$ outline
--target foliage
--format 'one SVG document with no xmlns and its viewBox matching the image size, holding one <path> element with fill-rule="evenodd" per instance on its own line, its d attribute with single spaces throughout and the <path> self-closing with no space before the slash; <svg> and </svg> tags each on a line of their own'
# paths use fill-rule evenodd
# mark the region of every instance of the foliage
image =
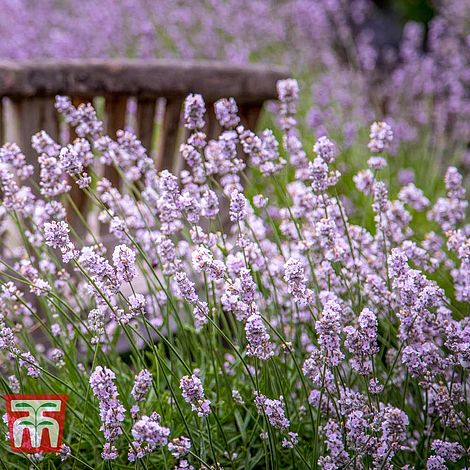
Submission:
<svg viewBox="0 0 470 470">
<path fill-rule="evenodd" d="M 3 228 L 11 233 L 3 247 L 0 301 L 1 388 L 5 392 L 40 393 L 46 390 L 69 395 L 64 442 L 60 455 L 13 455 L 5 441 L 0 445 L 1 460 L 16 468 L 246 468 L 439 468 L 468 466 L 469 428 L 468 398 L 470 267 L 469 226 L 464 224 L 467 202 L 462 177 L 454 166 L 448 168 L 436 194 L 414 186 L 412 172 L 403 172 L 400 153 L 393 157 L 394 130 L 386 122 L 374 122 L 367 142 L 342 151 L 325 135 L 315 140 L 313 151 L 303 145 L 297 127 L 298 85 L 294 79 L 278 83 L 277 130 L 255 133 L 240 125 L 234 100 L 216 102 L 215 111 L 223 130 L 218 138 L 208 142 L 204 133 L 205 105 L 201 95 L 190 95 L 185 102 L 185 122 L 189 136 L 181 148 L 187 167 L 178 177 L 165 170 L 158 175 L 153 162 L 130 130 L 106 137 L 92 105 L 73 106 L 68 98 L 58 96 L 56 105 L 79 138 L 62 147 L 42 131 L 32 138 L 41 169 L 39 185 L 33 183 L 32 169 L 17 146 L 8 143 L 0 151 Z M 95 218 L 80 229 L 69 189 L 76 184 L 95 210 Z M 119 188 L 100 175 L 102 166 L 114 168 L 123 178 Z"/>
</svg>

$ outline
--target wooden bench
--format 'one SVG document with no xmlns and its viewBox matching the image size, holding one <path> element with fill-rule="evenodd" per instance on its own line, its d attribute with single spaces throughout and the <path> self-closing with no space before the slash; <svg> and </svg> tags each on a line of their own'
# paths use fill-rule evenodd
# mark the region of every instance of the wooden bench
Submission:
<svg viewBox="0 0 470 470">
<path fill-rule="evenodd" d="M 221 97 L 234 97 L 237 102 L 242 123 L 251 128 L 255 127 L 263 104 L 268 100 L 276 98 L 276 81 L 289 77 L 285 69 L 261 65 L 239 66 L 214 62 L 187 62 L 168 60 L 68 60 L 64 61 L 24 61 L 20 62 L 0 61 L 0 145 L 8 141 L 17 143 L 31 164 L 36 168 L 35 179 L 38 180 L 37 155 L 31 146 L 31 136 L 43 129 L 59 143 L 64 124 L 54 106 L 55 95 L 68 95 L 76 106 L 82 102 L 92 102 L 101 113 L 107 133 L 114 139 L 117 130 L 124 128 L 129 121 L 129 99 L 134 103 L 133 122 L 135 131 L 150 155 L 155 156 L 158 168 L 176 171 L 182 163 L 178 151 L 180 139 L 184 136 L 181 117 L 183 100 L 190 93 L 200 93 L 206 102 L 207 114 L 206 132 L 210 138 L 217 137 L 219 130 L 212 104 Z M 71 194 L 75 206 L 81 212 L 81 218 L 69 208 L 68 220 L 74 232 L 80 236 L 87 237 L 83 219 L 94 229 L 98 228 L 97 211 L 92 210 L 84 193 L 73 183 Z M 0 256 L 4 256 L 4 246 L 14 246 L 21 238 L 12 225 L 9 244 L 0 236 Z M 119 187 L 118 174 L 112 167 L 105 167 L 105 176 Z M 109 235 L 99 239 L 113 247 L 115 241 L 109 242 Z M 120 343 L 117 349 L 127 352 L 129 345 Z M 36 298 L 32 296 L 29 300 L 40 311 Z M 99 228 L 104 233 L 107 229 L 102 224 Z M 7 249 L 7 255 L 11 257 L 11 251 Z"/>
<path fill-rule="evenodd" d="M 104 98 L 104 120 L 107 133 L 114 138 L 116 131 L 125 127 L 129 98 L 136 104 L 135 129 L 137 135 L 150 154 L 155 155 L 159 169 L 177 167 L 178 161 L 175 157 L 181 128 L 181 113 L 183 100 L 190 93 L 199 93 L 204 97 L 208 113 L 207 132 L 210 138 L 216 136 L 217 127 L 212 104 L 221 97 L 233 97 L 237 101 L 242 122 L 251 128 L 255 127 L 260 112 L 265 101 L 276 98 L 276 81 L 288 77 L 287 71 L 273 66 L 257 65 L 242 66 L 210 61 L 142 60 L 88 60 L 0 62 L 0 97 L 8 98 L 9 106 L 2 105 L 0 112 L 0 143 L 15 139 L 24 153 L 34 161 L 38 159 L 31 148 L 31 135 L 44 128 L 54 139 L 59 140 L 60 123 L 58 115 L 54 108 L 55 95 L 67 95 L 77 104 Z M 161 126 L 155 126 L 156 109 L 161 106 Z M 154 134 L 157 127 L 161 130 L 156 140 Z M 11 107 L 10 113 L 5 111 L 5 107 Z"/>
<path fill-rule="evenodd" d="M 158 170 L 169 169 L 177 173 L 183 164 L 178 149 L 184 135 L 181 116 L 184 98 L 191 93 L 200 93 L 206 102 L 207 114 L 206 132 L 209 138 L 217 137 L 220 129 L 214 115 L 213 102 L 223 97 L 234 97 L 237 103 L 242 124 L 254 129 L 265 101 L 276 98 L 276 82 L 288 76 L 287 71 L 277 67 L 262 65 L 249 65 L 243 66 L 211 61 L 142 60 L 91 60 L 43 61 L 0 61 L 0 145 L 8 141 L 16 142 L 35 169 L 35 180 L 39 179 L 38 156 L 31 146 L 31 136 L 43 129 L 55 140 L 60 142 L 64 124 L 54 106 L 55 95 L 68 95 L 76 106 L 82 102 L 92 102 L 98 110 L 100 118 L 104 121 L 106 133 L 115 139 L 117 130 L 124 129 L 129 122 L 129 103 L 134 105 L 132 116 L 134 130 L 150 156 L 154 156 Z M 90 210 L 86 196 L 73 183 L 71 195 L 75 205 L 84 218 L 90 220 Z M 117 187 L 121 186 L 119 175 L 113 167 L 104 167 L 104 175 Z M 76 214 L 69 214 L 69 221 L 77 233 L 84 233 L 84 228 Z"/>
</svg>

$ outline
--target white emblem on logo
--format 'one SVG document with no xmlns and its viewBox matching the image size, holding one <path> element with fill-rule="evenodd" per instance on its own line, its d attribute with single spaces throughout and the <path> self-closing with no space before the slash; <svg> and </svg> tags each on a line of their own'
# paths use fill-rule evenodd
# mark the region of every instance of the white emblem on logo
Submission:
<svg viewBox="0 0 470 470">
<path fill-rule="evenodd" d="M 43 430 L 48 429 L 51 447 L 57 447 L 59 432 L 59 424 L 57 420 L 48 416 L 44 416 L 44 412 L 57 412 L 61 410 L 61 400 L 11 400 L 11 409 L 15 412 L 29 412 L 28 416 L 26 416 L 16 419 L 13 424 L 14 447 L 18 448 L 22 446 L 23 437 L 25 428 L 29 430 L 32 449 L 40 447 L 43 436 Z"/>
</svg>

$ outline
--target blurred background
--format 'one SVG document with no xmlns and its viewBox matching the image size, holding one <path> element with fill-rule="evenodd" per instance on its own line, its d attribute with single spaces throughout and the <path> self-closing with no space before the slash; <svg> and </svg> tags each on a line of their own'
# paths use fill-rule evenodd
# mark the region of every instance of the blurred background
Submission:
<svg viewBox="0 0 470 470">
<path fill-rule="evenodd" d="M 317 43 L 295 44 L 299 49 L 290 51 L 290 57 L 281 57 L 279 49 L 295 45 L 286 40 L 299 38 L 310 26 L 318 28 L 326 20 L 325 15 L 337 16 L 334 21 L 354 22 L 357 32 L 369 28 L 375 33 L 377 45 L 396 45 L 404 25 L 409 21 L 415 21 L 427 27 L 432 19 L 448 10 L 448 15 L 459 16 L 462 22 L 468 21 L 468 2 L 464 0 L 437 2 L 433 0 L 243 0 L 102 0 L 98 2 L 91 0 L 76 2 L 68 0 L 3 0 L 0 22 L 3 40 L 0 46 L 0 57 L 11 59 L 101 57 L 169 57 L 223 59 L 239 62 L 262 60 L 296 61 L 294 55 L 325 46 Z"/>
<path fill-rule="evenodd" d="M 236 63 L 262 62 L 285 65 L 301 83 L 302 93 L 300 121 L 308 141 L 326 133 L 354 158 L 353 144 L 362 137 L 366 141 L 369 124 L 376 119 L 388 120 L 395 133 L 393 154 L 416 152 L 411 166 L 419 166 L 429 158 L 467 168 L 470 162 L 467 146 L 470 134 L 470 102 L 469 98 L 470 66 L 470 0 L 117 0 L 2 0 L 0 55 L 2 59 L 77 58 L 135 57 L 140 58 L 216 59 Z"/>
</svg>

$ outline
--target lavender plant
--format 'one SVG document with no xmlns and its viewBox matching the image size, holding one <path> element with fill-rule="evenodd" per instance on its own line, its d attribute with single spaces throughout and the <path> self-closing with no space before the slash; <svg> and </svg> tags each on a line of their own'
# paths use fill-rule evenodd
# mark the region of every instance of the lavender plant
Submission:
<svg viewBox="0 0 470 470">
<path fill-rule="evenodd" d="M 430 148 L 439 160 L 446 160 L 451 153 L 461 165 L 470 166 L 470 154 L 467 150 L 470 119 L 469 72 L 470 2 L 466 0 L 429 0 L 436 15 L 425 25 L 410 21 L 402 26 L 399 20 L 377 7 L 377 3 L 393 4 L 398 2 L 375 2 L 371 0 L 211 0 L 199 2 L 196 9 L 192 0 L 150 2 L 143 0 L 84 0 L 80 2 L 48 0 L 37 2 L 25 0 L 4 0 L 0 24 L 4 38 L 0 45 L 0 57 L 7 59 L 117 58 L 121 57 L 203 59 L 217 59 L 239 63 L 258 61 L 288 65 L 305 81 L 302 117 L 313 140 L 328 134 L 345 148 L 351 146 L 374 119 L 385 120 L 394 127 L 393 154 L 403 145 L 416 154 L 428 155 Z"/>
<path fill-rule="evenodd" d="M 469 404 L 468 397 L 470 353 L 470 227 L 466 222 L 467 197 L 461 174 L 451 165 L 443 178 L 444 193 L 437 199 L 409 181 L 396 185 L 399 162 L 389 154 L 395 131 L 387 122 L 372 122 L 369 143 L 365 142 L 361 152 L 365 168 L 348 178 L 355 187 L 351 192 L 341 174 L 344 153 L 326 136 L 319 137 L 312 150 L 303 146 L 296 119 L 299 88 L 295 79 L 279 82 L 281 143 L 270 129 L 257 133 L 241 125 L 233 98 L 216 102 L 215 113 L 223 130 L 218 138 L 208 141 L 204 133 L 206 105 L 199 94 L 186 98 L 184 117 L 189 136 L 180 149 L 187 166 L 178 176 L 166 170 L 158 173 L 142 145 L 129 130 L 107 137 L 91 105 L 75 108 L 66 97 L 57 97 L 56 106 L 80 137 L 63 147 L 42 132 L 32 137 L 41 171 L 38 185 L 19 147 L 10 143 L 0 149 L 1 214 L 4 233 L 0 278 L 0 385 L 3 392 L 69 394 L 63 447 L 59 455 L 11 453 L 6 442 L 0 445 L 1 461 L 14 468 L 178 468 L 437 469 L 469 467 Z M 78 235 L 70 189 L 76 184 L 89 200 L 100 226 L 81 221 L 85 234 Z M 123 178 L 119 188 L 99 174 L 102 165 L 114 167 Z"/>
</svg>

